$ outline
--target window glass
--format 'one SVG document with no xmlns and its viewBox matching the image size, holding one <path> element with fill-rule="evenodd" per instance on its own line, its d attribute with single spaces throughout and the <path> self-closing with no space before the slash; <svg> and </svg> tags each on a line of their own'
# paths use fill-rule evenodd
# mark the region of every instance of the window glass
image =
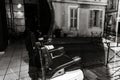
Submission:
<svg viewBox="0 0 120 80">
<path fill-rule="evenodd" d="M 18 6 L 18 4 L 14 4 L 13 6 L 13 10 L 16 11 L 24 11 L 24 6 L 22 4 L 21 8 L 16 7 Z"/>
<path fill-rule="evenodd" d="M 14 19 L 14 24 L 17 25 L 25 25 L 25 23 L 24 19 Z"/>
<path fill-rule="evenodd" d="M 7 20 L 8 28 L 10 29 L 14 29 L 12 30 L 20 32 L 24 31 L 25 25 L 24 12 L 24 7 L 23 0 L 11 0 L 12 2 L 10 5 L 9 0 L 5 0 L 6 2 L 6 6 Z"/>
<path fill-rule="evenodd" d="M 73 16 L 73 9 L 71 9 L 70 12 L 71 16 L 70 14 L 71 19 Z"/>
<path fill-rule="evenodd" d="M 75 19 L 74 22 L 74 27 L 77 28 L 77 19 Z"/>
<path fill-rule="evenodd" d="M 14 12 L 14 18 L 24 18 L 24 12 L 18 11 L 19 12 Z"/>
<path fill-rule="evenodd" d="M 18 4 L 19 3 L 23 4 L 23 0 L 12 0 L 14 4 Z"/>
<path fill-rule="evenodd" d="M 77 18 L 77 9 L 75 9 L 75 18 Z"/>
<path fill-rule="evenodd" d="M 19 26 L 17 25 L 16 27 L 16 31 L 19 32 L 24 32 L 25 30 L 25 26 L 23 25 L 24 26 Z"/>
</svg>

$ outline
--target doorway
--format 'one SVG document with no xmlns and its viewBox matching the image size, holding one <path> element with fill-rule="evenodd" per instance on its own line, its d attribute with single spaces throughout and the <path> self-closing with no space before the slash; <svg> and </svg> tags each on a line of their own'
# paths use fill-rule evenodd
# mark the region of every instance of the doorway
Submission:
<svg viewBox="0 0 120 80">
<path fill-rule="evenodd" d="M 38 20 L 37 9 L 37 5 L 35 4 L 25 4 L 25 8 L 24 6 L 25 10 L 25 22 L 26 28 L 28 28 L 32 31 L 36 30 L 38 26 Z"/>
<path fill-rule="evenodd" d="M 36 30 L 40 29 L 39 30 L 42 34 L 43 35 L 48 35 L 49 30 L 51 25 L 51 20 L 52 16 L 49 5 L 47 1 L 48 0 L 40 0 L 39 3 L 31 4 L 27 4 L 27 3 L 23 6 L 25 6 L 25 20 L 26 28 L 30 28 L 31 30 L 35 30 L 38 29 Z"/>
</svg>

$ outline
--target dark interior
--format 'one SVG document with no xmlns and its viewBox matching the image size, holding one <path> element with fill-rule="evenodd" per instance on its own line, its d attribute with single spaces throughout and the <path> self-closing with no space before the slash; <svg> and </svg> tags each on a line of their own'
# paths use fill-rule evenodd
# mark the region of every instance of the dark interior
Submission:
<svg viewBox="0 0 120 80">
<path fill-rule="evenodd" d="M 25 7 L 25 16 L 26 24 L 26 28 L 28 28 L 32 31 L 34 31 L 38 29 L 39 29 L 40 32 L 42 32 L 42 35 L 47 35 L 51 25 L 51 22 L 52 18 L 51 20 L 52 16 L 51 13 L 50 8 L 46 0 L 39 0 L 40 5 L 39 3 L 39 5 L 35 4 L 27 4 L 26 2 Z"/>
</svg>

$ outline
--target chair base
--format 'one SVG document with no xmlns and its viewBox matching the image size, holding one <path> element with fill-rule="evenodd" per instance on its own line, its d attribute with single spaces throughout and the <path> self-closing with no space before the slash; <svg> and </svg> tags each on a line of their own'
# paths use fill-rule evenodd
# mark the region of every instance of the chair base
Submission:
<svg viewBox="0 0 120 80">
<path fill-rule="evenodd" d="M 55 78 L 49 80 L 83 80 L 84 76 L 83 77 L 83 73 L 79 68 L 78 70 L 70 71 L 65 73 L 65 74 Z"/>
<path fill-rule="evenodd" d="M 69 71 L 62 75 L 54 78 L 48 79 L 45 80 L 83 80 L 84 78 L 84 76 L 82 70 L 78 69 L 77 70 L 71 71 Z M 39 80 L 41 80 L 40 78 Z"/>
</svg>

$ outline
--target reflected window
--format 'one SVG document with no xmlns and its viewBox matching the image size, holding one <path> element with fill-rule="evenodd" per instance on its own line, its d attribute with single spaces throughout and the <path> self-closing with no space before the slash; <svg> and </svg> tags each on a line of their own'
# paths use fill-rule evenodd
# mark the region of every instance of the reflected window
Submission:
<svg viewBox="0 0 120 80">
<path fill-rule="evenodd" d="M 18 33 L 20 32 L 24 32 L 23 31 L 25 27 L 25 23 L 24 14 L 24 7 L 23 0 L 5 0 L 6 4 L 7 21 L 8 27 L 8 28 L 13 30 Z"/>
<path fill-rule="evenodd" d="M 78 20 L 78 10 L 77 6 L 71 6 L 69 9 L 69 15 L 70 13 L 69 18 L 69 25 L 70 29 L 74 29 L 77 30 L 77 26 L 78 22 L 77 24 Z"/>
<path fill-rule="evenodd" d="M 103 20 L 102 15 L 103 11 L 101 10 L 90 10 L 90 18 L 89 23 L 90 21 L 89 26 L 92 27 L 102 27 L 102 18 Z"/>
</svg>

